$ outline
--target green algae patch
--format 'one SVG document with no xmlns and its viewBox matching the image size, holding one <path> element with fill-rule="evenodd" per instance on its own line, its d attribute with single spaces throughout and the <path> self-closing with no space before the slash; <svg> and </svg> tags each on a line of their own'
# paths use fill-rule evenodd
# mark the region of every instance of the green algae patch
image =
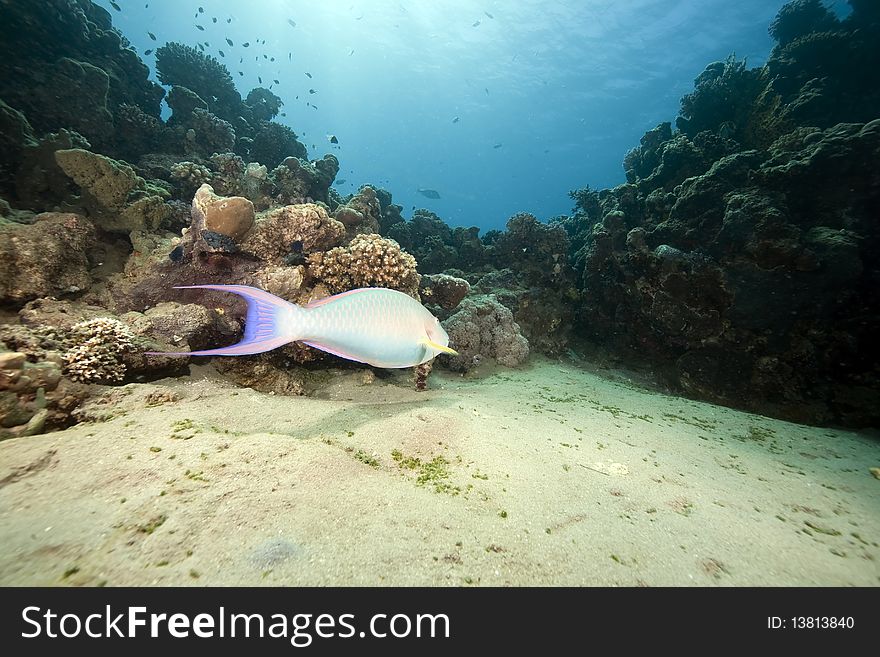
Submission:
<svg viewBox="0 0 880 657">
<path fill-rule="evenodd" d="M 374 456 L 368 453 L 364 449 L 359 449 L 354 451 L 353 455 L 355 459 L 371 467 L 375 468 L 379 468 L 380 464 L 379 460 Z"/>
<path fill-rule="evenodd" d="M 191 419 L 185 418 L 185 419 L 174 422 L 171 428 L 172 432 L 170 437 L 173 439 L 189 440 L 202 431 Z"/>
<path fill-rule="evenodd" d="M 137 531 L 149 535 L 153 534 L 167 519 L 166 514 L 161 514 L 156 516 L 145 523 L 137 526 Z"/>
<path fill-rule="evenodd" d="M 410 470 L 416 473 L 415 480 L 417 485 L 422 486 L 430 485 L 434 488 L 435 492 L 453 495 L 458 495 L 461 491 L 460 487 L 452 485 L 448 480 L 450 476 L 449 461 L 441 455 L 437 455 L 429 461 L 423 461 L 418 457 L 404 455 L 399 449 L 391 451 L 391 456 L 401 470 Z"/>
</svg>

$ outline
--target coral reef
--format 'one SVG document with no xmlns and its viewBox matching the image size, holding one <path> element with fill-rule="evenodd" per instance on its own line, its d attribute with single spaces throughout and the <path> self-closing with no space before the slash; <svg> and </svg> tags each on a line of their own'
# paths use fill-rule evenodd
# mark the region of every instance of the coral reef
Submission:
<svg viewBox="0 0 880 657">
<path fill-rule="evenodd" d="M 308 157 L 306 148 L 298 139 L 296 133 L 288 127 L 274 122 L 261 121 L 256 126 L 255 133 L 247 147 L 247 153 L 251 161 L 257 161 L 270 168 L 276 167 L 289 157 L 299 158 L 305 161 Z"/>
<path fill-rule="evenodd" d="M 419 288 L 419 292 L 423 305 L 435 305 L 446 311 L 454 310 L 470 291 L 470 285 L 467 280 L 445 274 L 422 275 Z"/>
<path fill-rule="evenodd" d="M 258 87 L 251 90 L 246 97 L 245 104 L 250 108 L 252 116 L 258 120 L 267 122 L 274 118 L 278 114 L 284 104 L 279 97 L 266 88 Z"/>
<path fill-rule="evenodd" d="M 186 88 L 207 104 L 207 110 L 228 121 L 235 121 L 237 117 L 241 116 L 242 100 L 226 67 L 213 57 L 202 53 L 198 49 L 174 42 L 170 42 L 158 48 L 155 53 L 157 77 L 162 84 Z"/>
<path fill-rule="evenodd" d="M 193 227 L 196 232 L 208 231 L 226 236 L 238 242 L 251 228 L 254 224 L 255 213 L 253 203 L 244 197 L 224 197 L 216 195 L 210 185 L 203 184 L 194 195 L 192 206 L 194 219 Z"/>
<path fill-rule="evenodd" d="M 22 151 L 21 158 L 12 187 L 11 199 L 20 207 L 39 212 L 52 210 L 73 198 L 76 188 L 70 177 L 65 174 L 56 162 L 55 153 L 60 150 L 79 149 L 88 149 L 90 145 L 87 140 L 76 132 L 62 129 L 57 133 L 50 133 L 37 140 L 26 144 Z"/>
<path fill-rule="evenodd" d="M 170 175 L 171 179 L 177 182 L 180 188 L 180 195 L 185 197 L 190 196 L 203 185 L 211 182 L 213 175 L 211 169 L 203 165 L 188 161 L 183 161 L 173 164 L 170 168 Z"/>
<path fill-rule="evenodd" d="M 208 104 L 195 92 L 184 86 L 175 85 L 171 87 L 166 98 L 167 103 L 172 112 L 172 114 L 169 120 L 169 124 L 178 124 L 183 125 L 190 121 L 195 110 L 198 109 L 208 111 Z"/>
<path fill-rule="evenodd" d="M 410 221 L 397 220 L 400 211 L 395 212 L 390 203 L 382 208 L 382 217 L 381 221 L 383 233 L 396 240 L 417 258 L 422 273 L 436 273 L 451 269 L 476 271 L 486 264 L 485 248 L 479 237 L 479 229 L 475 227 L 465 228 L 459 227 L 451 228 L 434 213 L 424 209 L 415 210 Z"/>
<path fill-rule="evenodd" d="M 878 12 L 854 1 L 852 14 L 841 21 L 816 0 L 796 0 L 782 8 L 769 30 L 778 43 L 764 67 L 751 70 L 733 57 L 710 65 L 696 80 L 694 91 L 683 98 L 677 134 L 666 123 L 647 133 L 623 161 L 629 183 L 611 190 L 574 192 L 575 213 L 562 221 L 571 241 L 570 251 L 580 295 L 578 315 L 582 332 L 619 355 L 650 362 L 673 386 L 694 396 L 798 421 L 862 426 L 880 421 L 880 375 L 875 341 L 870 337 L 880 329 L 880 306 L 871 291 L 879 277 L 876 219 L 880 186 L 873 164 L 880 153 Z"/>
<path fill-rule="evenodd" d="M 167 193 L 164 189 L 149 185 L 135 173 L 129 165 L 83 149 L 56 150 L 54 156 L 58 165 L 81 189 L 82 194 L 79 203 L 88 216 L 104 230 L 124 232 L 146 229 L 156 229 L 169 217 L 170 211 L 164 203 Z"/>
<path fill-rule="evenodd" d="M 31 126 L 24 114 L 16 110 L 0 100 L 0 185 L 0 189 L 6 194 L 14 188 L 8 183 L 21 165 L 26 147 L 32 147 L 36 145 L 36 140 Z"/>
<path fill-rule="evenodd" d="M 272 187 L 269 193 L 273 196 L 276 202 L 283 204 L 292 204 L 319 201 L 327 203 L 329 199 L 329 189 L 339 169 L 339 163 L 335 156 L 329 154 L 314 162 L 310 162 L 294 157 L 285 157 L 279 166 L 273 169 L 269 177 Z"/>
<path fill-rule="evenodd" d="M 0 95 L 8 105 L 24 113 L 37 134 L 72 128 L 86 136 L 94 146 L 116 157 L 115 144 L 122 123 L 118 119 L 120 108 L 125 105 L 138 107 L 147 115 L 159 118 L 163 89 L 148 79 L 149 71 L 123 37 L 112 27 L 110 15 L 101 7 L 82 0 L 47 0 L 43 2 L 17 2 L 5 4 L 0 29 Z"/>
<path fill-rule="evenodd" d="M 0 324 L 0 368 L 0 422 L 5 436 L 35 433 L 92 416 L 75 410 L 97 383 L 118 383 L 186 372 L 188 360 L 143 356 L 147 349 L 181 351 L 231 343 L 241 335 L 244 304 L 220 292 L 172 287 L 208 283 L 256 285 L 295 303 L 363 286 L 386 286 L 417 297 L 442 319 L 460 356 L 438 358 L 437 364 L 464 373 L 489 358 L 506 367 L 523 363 L 530 351 L 561 356 L 579 338 L 650 365 L 676 389 L 701 398 L 802 421 L 876 424 L 880 406 L 878 269 L 880 186 L 875 170 L 880 152 L 880 13 L 875 2 L 851 0 L 852 14 L 840 20 L 818 0 L 795 0 L 781 9 L 769 32 L 777 43 L 765 65 L 754 69 L 734 56 L 708 65 L 682 100 L 678 118 L 650 130 L 623 160 L 627 183 L 610 190 L 577 190 L 571 215 L 544 223 L 528 213 L 513 215 L 502 232 L 450 226 L 429 210 L 415 209 L 408 221 L 388 191 L 369 184 L 344 197 L 332 187 L 341 165 L 334 154 L 311 158 L 293 129 L 275 122 L 283 103 L 271 90 L 257 86 L 243 99 L 225 65 L 195 48 L 171 42 L 156 50 L 157 78 L 168 87 L 169 120 L 159 114 L 163 89 L 148 80 L 148 69 L 112 25 L 109 13 L 87 0 L 47 0 L 41 3 L 6 3 L 0 31 L 0 277 L 0 300 L 20 324 Z M 282 394 L 306 394 L 327 370 L 321 352 L 294 344 L 256 358 L 219 361 L 217 367 L 234 382 Z M 429 366 L 414 373 L 416 385 L 424 387 Z"/>
<path fill-rule="evenodd" d="M 215 153 L 227 152 L 235 146 L 236 140 L 236 135 L 231 123 L 220 118 L 207 110 L 201 108 L 197 108 L 192 111 L 189 119 L 186 123 L 186 145 L 185 150 L 189 153 L 200 154 L 207 157 Z"/>
<path fill-rule="evenodd" d="M 365 185 L 358 192 L 343 204 L 338 206 L 334 212 L 334 217 L 343 223 L 349 229 L 361 233 L 378 233 L 380 228 L 381 206 L 376 192 L 371 186 Z"/>
<path fill-rule="evenodd" d="M 72 421 L 71 412 L 88 396 L 88 387 L 61 377 L 62 359 L 60 352 L 50 352 L 39 362 L 29 362 L 26 354 L 19 351 L 3 351 L 0 344 L 0 439 L 40 434 L 45 431 L 69 425 Z"/>
<path fill-rule="evenodd" d="M 20 325 L 0 324 L 0 438 L 40 433 L 87 419 L 90 414 L 77 412 L 81 405 L 92 393 L 93 384 L 118 384 L 124 381 L 186 373 L 186 361 L 174 358 L 145 356 L 143 352 L 152 349 L 164 350 L 186 348 L 200 349 L 233 336 L 241 329 L 237 323 L 214 311 L 196 305 L 162 304 L 143 313 L 131 312 L 117 318 L 108 316 L 106 309 L 50 299 L 40 299 L 27 304 L 19 313 Z"/>
<path fill-rule="evenodd" d="M 864 403 L 872 396 L 880 401 L 880 376 L 870 367 L 872 344 L 867 336 L 878 329 L 878 304 L 867 291 L 876 274 L 876 236 L 870 226 L 876 213 L 880 185 L 869 164 L 880 155 L 880 120 L 864 124 L 841 124 L 828 129 L 800 128 L 776 140 L 767 150 L 744 150 L 717 159 L 704 174 L 687 178 L 670 193 L 659 187 L 642 197 L 638 185 L 625 185 L 608 191 L 579 193 L 575 215 L 564 222 L 571 236 L 582 301 L 579 311 L 585 334 L 624 355 L 628 352 L 650 361 L 674 385 L 696 396 L 802 421 L 865 424 L 874 414 Z"/>
<path fill-rule="evenodd" d="M 134 336 L 126 326 L 117 320 L 102 317 L 75 324 L 70 331 L 70 339 L 77 344 L 63 354 L 64 372 L 71 380 L 86 383 L 104 383 L 121 381 L 125 374 L 125 366 L 121 359 L 121 355 L 135 349 L 133 341 Z"/>
<path fill-rule="evenodd" d="M 266 393 L 294 396 L 301 396 L 306 394 L 306 377 L 300 370 L 278 363 L 278 356 L 274 354 L 261 354 L 245 361 L 241 359 L 229 359 L 218 361 L 217 366 L 218 371 L 240 386 L 248 387 Z"/>
<path fill-rule="evenodd" d="M 433 359 L 425 363 L 419 365 L 413 368 L 413 380 L 414 386 L 417 391 L 423 391 L 427 390 L 428 384 L 427 380 L 432 370 L 434 361 Z"/>
<path fill-rule="evenodd" d="M 374 234 L 358 234 L 346 247 L 337 247 L 328 251 L 309 254 L 308 265 L 310 273 L 324 283 L 333 294 L 361 287 L 384 287 L 399 290 L 417 299 L 420 277 L 416 270 L 415 258 L 401 249 L 397 242 Z"/>
<path fill-rule="evenodd" d="M 491 358 L 499 364 L 510 367 L 514 367 L 525 362 L 529 354 L 529 344 L 514 321 L 511 311 L 503 305 L 493 295 L 479 295 L 464 299 L 457 312 L 442 323 L 450 338 L 450 344 L 458 352 L 458 356 L 440 355 L 439 360 L 452 370 L 466 372 Z"/>
<path fill-rule="evenodd" d="M 81 292 L 91 285 L 90 267 L 87 252 L 95 239 L 95 230 L 90 221 L 80 215 L 68 213 L 44 213 L 37 216 L 33 224 L 27 225 L 4 223 L 0 219 L 0 300 L 4 303 L 20 303 L 41 297 Z"/>
<path fill-rule="evenodd" d="M 260 215 L 253 228 L 242 243 L 242 249 L 269 264 L 285 264 L 285 259 L 292 254 L 318 252 L 331 248 L 340 242 L 345 233 L 345 228 L 342 223 L 330 217 L 322 206 L 314 204 L 303 204 L 299 205 L 289 205 L 274 209 Z"/>
</svg>

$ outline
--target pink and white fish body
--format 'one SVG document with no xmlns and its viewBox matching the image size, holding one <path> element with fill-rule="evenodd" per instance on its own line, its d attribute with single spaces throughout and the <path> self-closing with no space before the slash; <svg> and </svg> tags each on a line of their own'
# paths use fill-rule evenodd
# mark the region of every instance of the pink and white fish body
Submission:
<svg viewBox="0 0 880 657">
<path fill-rule="evenodd" d="M 297 341 L 347 359 L 385 368 L 411 367 L 429 361 L 440 353 L 457 353 L 449 347 L 449 337 L 437 318 L 416 300 L 401 292 L 384 288 L 361 288 L 321 299 L 304 306 L 298 306 L 257 288 L 240 285 L 199 285 L 183 287 L 228 291 L 242 296 L 248 304 L 244 336 L 239 343 L 226 347 L 199 351 L 166 353 L 147 352 L 156 355 L 202 356 L 247 355 L 268 351 L 293 341 Z"/>
</svg>

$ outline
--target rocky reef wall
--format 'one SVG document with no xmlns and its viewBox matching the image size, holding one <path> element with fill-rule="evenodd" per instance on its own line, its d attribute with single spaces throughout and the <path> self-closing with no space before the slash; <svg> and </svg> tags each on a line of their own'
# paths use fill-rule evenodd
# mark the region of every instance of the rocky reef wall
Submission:
<svg viewBox="0 0 880 657">
<path fill-rule="evenodd" d="M 801 0 L 785 5 L 769 29 L 778 42 L 765 66 L 752 69 L 734 58 L 708 65 L 683 100 L 675 131 L 667 122 L 648 132 L 624 160 L 628 183 L 610 190 L 573 192 L 575 212 L 562 221 L 572 243 L 571 256 L 581 294 L 578 310 L 580 333 L 622 355 L 651 363 L 675 388 L 700 398 L 805 422 L 875 426 L 880 418 L 880 362 L 876 337 L 880 332 L 880 246 L 877 220 L 880 215 L 880 45 L 880 22 L 874 3 L 852 2 L 853 13 L 841 22 L 817 1 Z"/>
</svg>

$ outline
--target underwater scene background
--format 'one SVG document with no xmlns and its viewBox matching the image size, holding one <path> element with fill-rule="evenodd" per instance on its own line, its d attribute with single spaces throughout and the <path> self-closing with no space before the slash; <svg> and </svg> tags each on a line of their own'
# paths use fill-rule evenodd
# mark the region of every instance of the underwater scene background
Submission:
<svg viewBox="0 0 880 657">
<path fill-rule="evenodd" d="M 0 1 L 0 439 L 0 536 L 9 548 L 0 559 L 0 584 L 368 584 L 877 585 L 880 580 L 880 372 L 877 337 L 880 333 L 880 4 L 871 0 L 768 2 L 336 2 Z M 440 320 L 454 352 L 405 371 L 369 367 L 298 342 L 241 358 L 152 355 L 222 348 L 245 338 L 246 303 L 218 289 L 174 289 L 193 285 L 248 285 L 300 306 L 350 290 L 379 286 L 408 294 Z"/>
</svg>

